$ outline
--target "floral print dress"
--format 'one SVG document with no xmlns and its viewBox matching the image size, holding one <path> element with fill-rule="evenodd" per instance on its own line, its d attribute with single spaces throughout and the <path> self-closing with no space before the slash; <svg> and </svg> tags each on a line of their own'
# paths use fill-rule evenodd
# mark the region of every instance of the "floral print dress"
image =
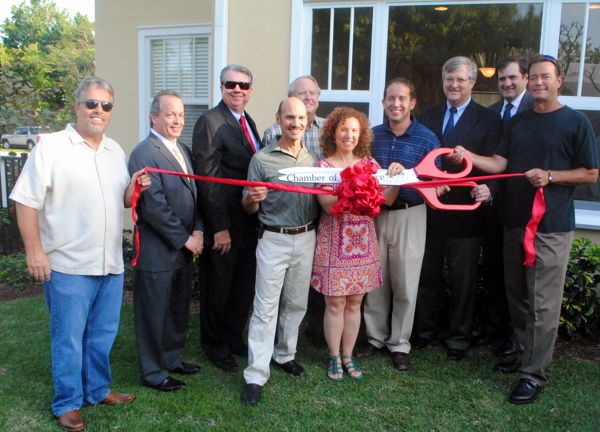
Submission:
<svg viewBox="0 0 600 432">
<path fill-rule="evenodd" d="M 346 213 L 342 214 L 340 218 L 336 218 L 323 211 L 321 216 L 317 234 L 317 241 L 313 264 L 311 286 L 320 293 L 330 296 L 342 296 L 366 293 L 382 285 L 382 275 L 375 226 L 373 219 L 367 216 L 359 216 Z M 326 160 L 320 160 L 316 166 L 321 167 L 332 167 Z"/>
</svg>

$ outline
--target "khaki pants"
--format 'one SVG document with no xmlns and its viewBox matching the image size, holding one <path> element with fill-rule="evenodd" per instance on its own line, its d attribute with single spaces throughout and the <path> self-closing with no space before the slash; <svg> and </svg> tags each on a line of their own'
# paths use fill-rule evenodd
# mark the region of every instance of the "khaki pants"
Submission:
<svg viewBox="0 0 600 432">
<path fill-rule="evenodd" d="M 537 233 L 535 237 L 536 258 L 534 267 L 528 268 L 523 265 L 524 253 L 523 248 L 524 228 L 513 229 L 504 227 L 504 252 L 505 278 L 507 297 L 512 323 L 523 351 L 521 360 L 522 364 L 520 372 L 521 377 L 533 379 L 543 387 L 547 379 L 545 372 L 551 362 L 559 323 L 566 271 L 574 232 L 554 233 Z"/>
<path fill-rule="evenodd" d="M 288 235 L 265 231 L 257 246 L 256 255 L 257 262 L 256 277 L 256 290 L 253 306 L 253 313 L 249 323 L 248 340 L 248 366 L 244 371 L 245 383 L 264 385 L 270 376 L 269 366 L 271 358 L 278 363 L 285 363 L 295 358 L 298 335 L 298 329 L 306 311 L 313 259 L 316 242 L 315 230 L 300 234 Z M 277 331 L 277 345 L 273 345 Z"/>
<path fill-rule="evenodd" d="M 383 286 L 368 293 L 364 305 L 364 319 L 369 343 L 379 348 L 386 346 L 390 352 L 410 352 L 410 338 L 412 331 L 422 262 L 425 248 L 426 234 L 426 206 L 423 204 L 406 209 L 394 210 L 382 210 L 376 221 L 376 226 L 383 278 Z"/>
</svg>

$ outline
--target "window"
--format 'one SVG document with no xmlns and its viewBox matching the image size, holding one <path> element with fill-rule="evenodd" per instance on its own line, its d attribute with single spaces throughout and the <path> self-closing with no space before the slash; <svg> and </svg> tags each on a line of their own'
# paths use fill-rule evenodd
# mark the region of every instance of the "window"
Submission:
<svg viewBox="0 0 600 432">
<path fill-rule="evenodd" d="M 361 99 L 368 97 L 367 93 L 370 89 L 371 71 L 371 56 L 373 17 L 373 7 L 336 7 L 334 8 L 316 8 L 312 10 L 311 19 L 312 49 L 310 55 L 310 72 L 318 81 L 322 91 L 321 101 L 325 102 L 320 105 L 318 115 L 325 116 L 336 106 L 342 104 L 353 106 L 369 115 L 369 103 Z M 358 100 L 350 101 L 342 97 L 340 92 L 355 91 L 365 92 L 361 95 L 355 94 Z"/>
<path fill-rule="evenodd" d="M 508 55 L 532 56 L 540 52 L 556 56 L 565 67 L 566 77 L 561 102 L 585 113 L 592 120 L 596 134 L 600 134 L 600 3 L 577 0 L 528 0 L 510 3 L 506 0 L 461 2 L 449 0 L 441 4 L 425 1 L 366 0 L 346 1 L 292 0 L 293 10 L 302 11 L 302 25 L 293 28 L 291 52 L 299 52 L 299 56 L 290 60 L 290 79 L 308 72 L 315 76 L 322 89 L 319 115 L 325 116 L 337 105 L 351 105 L 368 114 L 372 125 L 383 121 L 381 101 L 386 80 L 398 76 L 405 76 L 415 83 L 418 98 L 417 111 L 443 101 L 444 97 L 441 85 L 441 68 L 446 59 L 456 55 L 472 56 L 481 68 L 487 66 L 494 67 L 499 58 Z M 496 70 L 490 78 L 479 74 L 473 94 L 474 99 L 486 106 L 498 100 Z M 576 196 L 583 200 L 600 201 L 600 188 L 596 185 L 577 187 Z"/>
<path fill-rule="evenodd" d="M 481 4 L 479 5 L 450 5 L 442 7 L 433 5 L 413 6 L 393 6 L 389 8 L 387 48 L 386 81 L 398 76 L 404 76 L 413 82 L 417 91 L 419 109 L 443 103 L 444 97 L 441 87 L 441 67 L 448 58 L 459 55 L 467 56 L 473 58 L 480 68 L 489 67 L 495 68 L 497 60 L 508 55 L 521 55 L 528 56 L 539 52 L 542 17 L 542 4 Z M 496 73 L 486 78 L 479 72 L 473 92 L 474 99 L 486 107 L 498 100 L 497 81 Z"/>
<path fill-rule="evenodd" d="M 600 3 L 589 3 L 568 3 L 562 5 L 559 40 L 558 58 L 564 70 L 565 80 L 562 91 L 563 95 L 567 96 L 600 97 Z"/>
<path fill-rule="evenodd" d="M 176 91 L 181 95 L 185 109 L 185 126 L 180 140 L 187 145 L 191 145 L 194 124 L 201 113 L 208 109 L 210 93 L 210 35 L 207 28 L 199 27 L 185 28 L 153 29 L 140 30 L 140 69 L 140 111 L 140 137 L 145 136 L 149 131 L 149 109 L 153 96 L 160 91 L 167 89 Z"/>
</svg>

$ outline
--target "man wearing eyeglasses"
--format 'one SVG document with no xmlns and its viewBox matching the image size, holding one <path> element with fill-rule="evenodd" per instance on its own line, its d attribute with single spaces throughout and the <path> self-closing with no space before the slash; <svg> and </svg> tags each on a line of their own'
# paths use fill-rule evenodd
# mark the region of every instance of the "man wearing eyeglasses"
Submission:
<svg viewBox="0 0 600 432">
<path fill-rule="evenodd" d="M 201 296 L 201 345 L 208 358 L 218 367 L 227 372 L 239 371 L 239 367 L 233 355 L 247 356 L 247 347 L 242 338 L 254 292 L 255 271 L 256 265 L 255 252 L 257 241 L 257 217 L 244 212 L 241 204 L 242 188 L 208 182 L 198 182 L 198 203 L 205 226 L 205 249 L 203 256 Z M 224 67 L 220 74 L 222 99 L 218 105 L 200 116 L 194 127 L 193 142 L 194 171 L 198 175 L 246 180 L 251 156 L 260 148 L 259 136 L 254 122 L 245 109 L 252 93 L 252 72 L 243 66 L 232 64 Z"/>
<path fill-rule="evenodd" d="M 85 405 L 128 403 L 134 400 L 134 395 L 112 392 L 108 387 L 111 381 L 109 357 L 119 324 L 124 268 L 122 253 L 123 207 L 130 207 L 134 182 L 141 183 L 144 191 L 150 184 L 149 176 L 138 171 L 129 179 L 125 154 L 117 143 L 103 134 L 111 119 L 113 104 L 113 87 L 103 78 L 91 77 L 81 81 L 74 95 L 77 122 L 61 131 L 44 136 L 33 150 L 10 196 L 16 203 L 17 220 L 25 247 L 28 270 L 35 279 L 43 283 L 50 316 L 52 370 L 55 390 L 51 408 L 61 427 L 69 431 L 79 431 L 86 427 L 78 409 Z"/>
<path fill-rule="evenodd" d="M 518 372 L 521 377 L 507 400 L 514 404 L 527 404 L 536 401 L 547 380 L 546 370 L 551 363 L 560 317 L 564 285 L 571 246 L 575 231 L 574 197 L 575 184 L 594 184 L 598 179 L 598 152 L 592 127 L 586 115 L 561 104 L 558 99 L 564 78 L 560 64 L 554 57 L 541 55 L 530 62 L 528 88 L 534 100 L 534 108 L 513 119 L 493 157 L 483 157 L 457 146 L 454 155 L 456 162 L 465 156 L 470 157 L 474 165 L 486 172 L 526 173 L 524 177 L 506 179 L 506 192 L 503 202 L 504 244 L 504 262 L 507 297 L 512 323 L 523 351 L 513 372 Z M 524 265 L 524 238 L 538 188 L 543 188 L 545 211 L 534 237 L 535 261 L 530 268 Z"/>
<path fill-rule="evenodd" d="M 481 241 L 485 219 L 485 209 L 481 207 L 473 211 L 441 211 L 428 208 L 426 244 L 418 292 L 417 307 L 413 343 L 417 348 L 432 342 L 438 332 L 442 313 L 448 313 L 448 331 L 445 338 L 448 359 L 454 361 L 462 360 L 469 345 L 473 325 L 474 305 Z M 421 123 L 436 134 L 443 147 L 452 148 L 461 145 L 485 155 L 491 155 L 501 137 L 501 124 L 497 114 L 475 102 L 472 98 L 472 91 L 476 81 L 478 70 L 474 62 L 465 56 L 450 58 L 442 67 L 442 83 L 446 100 L 443 104 L 424 110 L 420 118 Z M 446 204 L 471 203 L 475 200 L 484 202 L 491 200 L 491 191 L 485 183 L 472 188 L 455 187 L 439 199 Z M 445 290 L 444 279 L 444 261 L 447 265 L 450 295 L 448 301 L 447 310 L 441 311 L 442 297 Z M 463 168 L 443 158 L 441 169 L 456 173 Z M 470 175 L 480 175 L 476 169 Z"/>
</svg>

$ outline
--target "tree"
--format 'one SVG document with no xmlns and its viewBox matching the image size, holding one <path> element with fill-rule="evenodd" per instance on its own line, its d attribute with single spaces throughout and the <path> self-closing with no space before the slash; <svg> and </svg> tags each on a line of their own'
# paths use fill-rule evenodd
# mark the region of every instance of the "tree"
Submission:
<svg viewBox="0 0 600 432">
<path fill-rule="evenodd" d="M 64 127 L 65 123 L 73 120 L 72 94 L 81 78 L 94 74 L 94 44 L 93 25 L 85 16 L 77 14 L 72 18 L 64 11 L 59 10 L 51 0 L 30 0 L 12 8 L 11 17 L 6 19 L 0 28 L 3 34 L 0 49 L 0 81 L 8 83 L 5 91 L 0 96 L 0 101 L 4 108 L 0 110 L 0 122 L 9 130 L 19 125 L 32 123 L 49 125 L 57 129 Z"/>
</svg>

